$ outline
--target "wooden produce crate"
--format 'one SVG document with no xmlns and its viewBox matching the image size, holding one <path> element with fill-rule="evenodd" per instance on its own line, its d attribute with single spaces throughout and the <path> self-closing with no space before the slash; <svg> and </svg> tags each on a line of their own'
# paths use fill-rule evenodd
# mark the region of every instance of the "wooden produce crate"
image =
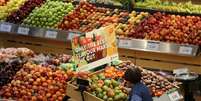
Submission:
<svg viewBox="0 0 201 101">
<path fill-rule="evenodd" d="M 68 83 L 67 88 L 66 95 L 67 95 L 76 101 L 82 101 L 81 93 L 75 89 L 79 88 L 70 83 Z M 105 101 L 101 99 L 85 91 L 84 92 L 84 100 L 87 101 Z M 171 101 L 167 94 L 166 93 L 161 96 L 159 97 L 153 97 L 153 101 Z M 178 101 L 182 101 L 183 97 L 181 95 L 181 99 Z"/>
</svg>

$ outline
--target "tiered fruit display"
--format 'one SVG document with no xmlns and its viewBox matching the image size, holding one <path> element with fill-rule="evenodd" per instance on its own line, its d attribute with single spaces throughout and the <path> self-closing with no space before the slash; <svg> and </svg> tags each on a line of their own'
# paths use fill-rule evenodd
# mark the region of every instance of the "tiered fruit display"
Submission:
<svg viewBox="0 0 201 101">
<path fill-rule="evenodd" d="M 170 1 L 154 0 L 138 0 L 138 1 L 135 6 L 137 7 L 144 8 L 153 9 L 157 9 L 167 11 L 177 12 L 181 12 L 192 13 L 201 14 L 201 7 L 200 5 L 192 4 L 191 1 L 186 2 L 182 2 L 178 3 Z"/>
<path fill-rule="evenodd" d="M 92 76 L 90 81 L 91 85 L 89 91 L 91 93 L 95 96 L 96 96 L 104 100 L 105 101 L 127 101 L 128 92 L 125 90 L 124 89 L 123 85 L 121 85 L 121 82 L 120 82 L 116 79 L 107 78 L 104 73 L 99 73 L 101 74 L 96 74 Z"/>
<path fill-rule="evenodd" d="M 63 17 L 73 10 L 74 7 L 73 6 L 71 3 L 66 3 L 59 1 L 47 1 L 46 3 L 39 8 L 34 9 L 33 11 L 23 22 L 24 25 L 27 25 L 35 27 L 50 28 L 55 28 L 57 27 L 59 22 L 62 21 Z"/>
<path fill-rule="evenodd" d="M 172 42 L 180 44 L 188 44 L 201 45 L 201 28 L 200 26 L 201 22 L 201 18 L 198 16 L 186 16 L 174 15 L 166 14 L 158 12 L 159 13 L 155 13 L 143 22 L 138 26 L 133 29 L 130 34 L 131 34 L 131 37 L 137 37 L 134 35 L 140 35 L 146 39 L 151 40 L 155 40 L 168 42 Z"/>
<path fill-rule="evenodd" d="M 23 5 L 24 4 L 26 0 L 12 0 L 8 1 L 6 5 L 2 6 L 0 6 L 0 10 L 1 8 L 0 13 L 0 21 L 6 20 L 6 17 L 12 13 L 13 12 L 19 9 L 21 5 Z"/>
<path fill-rule="evenodd" d="M 0 90 L 1 88 L 1 87 L 8 83 L 12 80 L 14 75 L 15 75 L 18 70 L 20 70 L 23 65 L 27 60 L 27 58 L 31 58 L 33 56 L 33 52 L 31 50 L 24 48 L 17 48 L 19 49 L 13 48 L 9 48 L 5 49 L 0 49 Z"/>
<path fill-rule="evenodd" d="M 66 85 L 66 79 L 67 81 L 70 77 L 63 71 L 59 69 L 52 70 L 51 68 L 47 67 L 41 67 L 43 66 L 28 63 L 23 66 L 23 68 L 19 71 L 18 71 L 11 83 L 3 87 L 1 90 L 0 96 L 1 96 L 6 99 L 10 98 L 14 100 L 23 101 L 57 101 L 55 100 L 61 101 L 65 95 Z"/>
<path fill-rule="evenodd" d="M 58 26 L 58 28 L 65 30 L 75 30 L 79 29 L 82 19 L 83 20 L 93 12 L 96 10 L 96 7 L 86 2 L 80 2 L 80 3 L 73 12 L 70 12 L 69 14 L 65 16 L 63 20 Z"/>
<path fill-rule="evenodd" d="M 22 6 L 16 11 L 12 13 L 10 13 L 12 14 L 8 16 L 6 20 L 8 22 L 18 24 L 22 23 L 22 22 L 32 11 L 35 7 L 39 7 L 46 1 L 42 0 L 29 0 L 25 2 L 23 6 Z"/>
<path fill-rule="evenodd" d="M 130 13 L 126 11 L 116 9 L 112 9 L 96 7 L 86 2 L 81 2 L 74 12 L 70 14 L 65 17 L 63 22 L 58 26 L 60 29 L 67 30 L 73 30 L 83 32 L 88 32 L 93 30 L 94 29 L 106 26 L 110 24 L 113 24 L 117 26 L 117 30 L 116 31 L 117 35 L 121 35 L 125 36 L 129 33 L 133 26 L 134 26 L 140 23 L 144 18 L 148 17 L 149 14 L 147 12 L 143 12 L 139 13 L 139 14 L 134 11 L 131 13 Z M 94 10 L 89 10 L 91 9 L 89 8 L 93 9 Z M 87 9 L 88 7 L 89 9 Z"/>
</svg>

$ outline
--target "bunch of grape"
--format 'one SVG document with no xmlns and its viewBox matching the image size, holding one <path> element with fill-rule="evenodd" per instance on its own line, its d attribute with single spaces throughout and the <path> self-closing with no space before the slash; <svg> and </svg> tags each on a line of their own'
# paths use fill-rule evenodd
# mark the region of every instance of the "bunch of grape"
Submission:
<svg viewBox="0 0 201 101">
<path fill-rule="evenodd" d="M 46 1 L 42 0 L 29 0 L 25 2 L 24 5 L 19 8 L 20 9 L 14 12 L 10 15 L 7 17 L 6 21 L 9 22 L 19 24 L 17 23 L 22 23 L 22 22 L 32 11 L 35 7 L 39 7 Z"/>
<path fill-rule="evenodd" d="M 71 3 L 66 3 L 59 1 L 47 1 L 44 5 L 39 8 L 37 6 L 33 11 L 23 22 L 24 25 L 27 25 L 35 27 L 48 28 L 56 28 L 58 23 L 61 21 L 62 21 L 63 17 L 67 14 L 68 14 L 68 12 L 72 11 L 74 7 L 73 6 Z"/>
<path fill-rule="evenodd" d="M 1 21 L 5 20 L 7 16 L 11 14 L 13 12 L 19 9 L 21 5 L 22 5 L 27 1 L 25 0 L 11 0 L 8 2 L 7 3 L 5 6 L 0 6 L 0 21 Z"/>
</svg>

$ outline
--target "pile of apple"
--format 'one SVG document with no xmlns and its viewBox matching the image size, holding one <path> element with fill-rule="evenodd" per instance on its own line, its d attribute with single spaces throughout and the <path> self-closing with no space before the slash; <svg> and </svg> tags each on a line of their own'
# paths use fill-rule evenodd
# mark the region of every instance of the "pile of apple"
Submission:
<svg viewBox="0 0 201 101">
<path fill-rule="evenodd" d="M 67 81 L 69 77 L 70 78 L 67 73 L 59 69 L 53 70 L 51 68 L 47 67 L 42 67 L 42 66 L 29 63 L 26 63 L 21 70 L 17 72 L 13 80 L 7 85 L 2 87 L 2 88 L 0 91 L 0 96 L 6 99 L 10 98 L 14 100 L 23 101 L 57 101 L 55 100 L 61 101 L 65 95 L 66 87 L 66 79 Z"/>
<path fill-rule="evenodd" d="M 37 6 L 32 12 L 23 22 L 24 25 L 27 25 L 35 27 L 48 28 L 57 28 L 57 27 L 61 20 L 62 22 L 63 17 L 73 10 L 74 7 L 73 6 L 71 3 L 66 3 L 59 1 L 47 1 L 46 3 L 39 8 Z"/>
<path fill-rule="evenodd" d="M 9 1 L 8 1 L 6 5 L 2 6 L 0 6 L 0 21 L 6 20 L 6 17 L 12 13 L 13 12 L 19 9 L 21 5 L 22 5 L 27 1 L 25 0 L 11 0 Z"/>
<path fill-rule="evenodd" d="M 131 32 L 131 37 L 136 37 L 136 35 L 140 35 L 146 39 L 151 40 L 155 40 L 168 42 L 172 42 L 180 44 L 188 44 L 201 45 L 201 26 L 200 28 L 201 22 L 201 17 L 197 16 L 186 16 L 174 15 L 166 14 L 158 12 L 159 13 L 155 13 L 143 22 L 137 27 L 133 28 L 133 29 Z"/>
<path fill-rule="evenodd" d="M 42 0 L 29 0 L 25 2 L 24 5 L 21 6 L 17 11 L 13 12 L 7 17 L 6 21 L 9 22 L 17 24 L 23 23 L 22 22 L 32 11 L 35 7 L 39 7 L 46 1 Z"/>
<path fill-rule="evenodd" d="M 115 31 L 118 36 L 121 37 L 130 37 L 130 33 L 133 28 L 133 27 L 138 26 L 139 23 L 143 21 L 143 20 L 149 16 L 149 13 L 147 12 L 142 12 L 138 13 L 134 11 L 133 10 L 130 14 L 129 12 L 129 15 L 123 17 L 125 18 L 128 19 L 124 21 L 126 22 L 120 22 L 116 27 L 116 31 Z"/>
<path fill-rule="evenodd" d="M 0 79 L 1 77 L 0 82 L 0 88 L 8 83 L 12 80 L 14 75 L 15 75 L 18 70 L 20 70 L 23 65 L 27 60 L 27 58 L 31 58 L 33 56 L 33 52 L 31 50 L 24 48 L 9 48 L 5 49 L 4 48 L 0 49 Z"/>
<path fill-rule="evenodd" d="M 97 9 L 96 8 L 96 7 L 91 4 L 90 4 L 86 2 L 80 2 L 80 4 L 74 9 L 76 10 L 74 10 L 64 17 L 63 21 L 58 25 L 59 30 L 60 29 L 67 30 L 78 30 L 80 26 L 82 20 L 86 19 L 87 17 L 88 16 Z"/>
</svg>

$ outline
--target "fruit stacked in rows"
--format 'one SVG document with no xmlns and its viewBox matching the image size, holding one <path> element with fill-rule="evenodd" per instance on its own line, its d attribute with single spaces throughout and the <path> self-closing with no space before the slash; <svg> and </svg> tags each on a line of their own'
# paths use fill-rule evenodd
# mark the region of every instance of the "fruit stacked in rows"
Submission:
<svg viewBox="0 0 201 101">
<path fill-rule="evenodd" d="M 99 73 L 101 74 L 96 74 L 91 77 L 91 80 L 89 80 L 91 84 L 90 87 L 89 92 L 95 96 L 96 96 L 104 100 L 105 101 L 127 101 L 128 92 L 125 90 L 124 89 L 120 82 L 115 79 L 113 79 L 105 77 L 104 73 Z"/>
<path fill-rule="evenodd" d="M 127 16 L 122 17 L 128 20 L 125 20 L 125 22 L 122 22 L 117 25 L 116 29 L 116 33 L 119 37 L 123 36 L 121 37 L 129 37 L 129 35 L 133 27 L 138 26 L 139 23 L 143 20 L 148 17 L 149 13 L 145 12 L 141 12 L 138 14 L 137 12 L 133 11 Z M 135 38 L 140 38 L 141 36 L 138 37 L 138 35 L 134 35 L 137 37 Z"/>
<path fill-rule="evenodd" d="M 13 12 L 19 9 L 21 5 L 22 5 L 27 1 L 25 0 L 11 0 L 9 1 L 8 1 L 6 5 L 2 6 L 0 6 L 0 21 L 6 20 L 6 17 L 12 13 Z"/>
<path fill-rule="evenodd" d="M 154 73 L 150 71 L 143 70 L 142 75 L 143 75 L 142 79 L 143 83 L 147 85 L 147 86 L 151 91 L 153 96 L 160 96 L 171 89 L 175 88 L 175 86 L 166 79 L 157 75 Z"/>
<path fill-rule="evenodd" d="M 177 3 L 172 1 L 156 0 L 142 0 L 144 1 L 140 0 L 142 1 L 136 2 L 136 6 L 135 4 L 136 7 L 144 8 L 153 9 L 157 9 L 167 11 L 175 12 L 179 12 L 192 13 L 201 14 L 201 6 L 199 5 L 194 4 L 190 1 L 186 2 L 181 2 Z"/>
<path fill-rule="evenodd" d="M 15 75 L 17 71 L 21 69 L 22 66 L 27 60 L 28 62 L 27 58 L 29 58 L 33 56 L 33 52 L 31 50 L 24 48 L 17 48 L 19 49 L 13 48 L 9 48 L 5 49 L 0 49 L 0 61 L 1 59 L 0 64 L 0 88 L 8 83 L 12 80 L 14 75 Z"/>
<path fill-rule="evenodd" d="M 66 3 L 58 1 L 47 1 L 46 3 L 39 8 L 34 9 L 33 11 L 23 22 L 24 25 L 29 25 L 34 27 L 51 28 L 55 28 L 57 27 L 59 22 L 62 21 L 63 17 L 73 10 L 74 7 L 73 6 L 71 3 Z"/>
<path fill-rule="evenodd" d="M 9 22 L 17 24 L 23 23 L 22 22 L 32 11 L 35 7 L 39 7 L 46 1 L 42 0 L 29 0 L 25 2 L 23 6 L 22 6 L 16 11 L 12 13 L 7 17 L 6 21 Z"/>
<path fill-rule="evenodd" d="M 58 69 L 56 70 L 52 70 L 51 68 L 47 67 L 41 67 L 43 66 L 28 63 L 23 66 L 23 68 L 19 71 L 18 71 L 11 83 L 3 87 L 1 90 L 0 96 L 7 99 L 7 98 L 11 98 L 15 100 L 22 101 L 57 101 L 55 100 L 61 101 L 65 95 L 66 85 L 66 80 L 70 77 L 63 71 Z"/>
<path fill-rule="evenodd" d="M 65 30 L 78 30 L 80 26 L 82 20 L 86 19 L 87 17 L 88 16 L 92 13 L 96 11 L 96 7 L 88 3 L 84 2 L 80 2 L 80 3 L 73 12 L 71 12 L 66 16 L 64 17 L 63 21 L 59 24 L 58 28 Z"/>
<path fill-rule="evenodd" d="M 188 44 L 201 45 L 201 26 L 200 28 L 201 22 L 201 18 L 198 16 L 185 16 L 175 15 L 165 14 L 158 12 L 159 13 L 155 13 L 143 22 L 137 27 L 135 27 L 131 33 L 134 38 L 136 34 L 141 34 L 142 36 L 146 36 L 143 38 L 150 40 L 155 40 L 168 42 L 172 42 L 180 44 Z"/>
</svg>

